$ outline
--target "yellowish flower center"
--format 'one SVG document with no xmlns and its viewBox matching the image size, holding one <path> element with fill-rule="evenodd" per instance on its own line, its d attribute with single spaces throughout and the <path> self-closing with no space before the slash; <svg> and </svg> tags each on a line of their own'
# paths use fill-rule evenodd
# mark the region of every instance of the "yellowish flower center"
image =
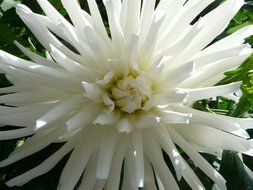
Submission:
<svg viewBox="0 0 253 190">
<path fill-rule="evenodd" d="M 141 75 L 140 75 L 136 77 L 130 75 L 122 79 L 117 80 L 116 85 L 111 87 L 111 95 L 112 99 L 114 102 L 116 107 L 121 111 L 129 113 L 132 113 L 140 109 L 145 103 L 152 94 L 151 81 L 147 78 Z"/>
</svg>

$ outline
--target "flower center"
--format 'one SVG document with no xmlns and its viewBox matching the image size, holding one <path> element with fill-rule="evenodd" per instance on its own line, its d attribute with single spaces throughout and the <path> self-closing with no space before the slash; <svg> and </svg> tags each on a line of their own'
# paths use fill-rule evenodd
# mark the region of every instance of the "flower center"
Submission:
<svg viewBox="0 0 253 190">
<path fill-rule="evenodd" d="M 100 80 L 96 80 L 96 82 L 92 83 L 83 82 L 83 86 L 85 91 L 84 95 L 93 102 L 97 104 L 104 105 L 106 108 L 107 112 L 111 112 L 116 111 L 118 112 L 131 114 L 139 110 L 147 110 L 151 108 L 151 106 L 147 106 L 154 93 L 154 86 L 153 81 L 150 77 L 149 74 L 144 71 L 129 69 L 128 68 L 127 72 L 119 72 L 113 70 L 105 74 L 104 78 Z"/>
<path fill-rule="evenodd" d="M 145 103 L 149 98 L 152 94 L 152 84 L 150 80 L 146 77 L 143 75 L 139 75 L 136 77 L 130 75 L 122 79 L 118 79 L 115 84 L 115 85 L 111 87 L 111 95 L 112 99 L 114 102 L 116 107 L 121 111 L 129 113 L 132 113 L 142 108 Z"/>
</svg>

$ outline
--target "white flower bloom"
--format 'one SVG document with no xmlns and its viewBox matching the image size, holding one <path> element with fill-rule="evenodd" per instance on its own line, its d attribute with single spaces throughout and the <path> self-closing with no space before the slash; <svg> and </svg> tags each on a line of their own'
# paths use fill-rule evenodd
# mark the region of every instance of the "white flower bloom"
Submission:
<svg viewBox="0 0 253 190">
<path fill-rule="evenodd" d="M 4 11 L 6 11 L 14 7 L 15 7 L 16 4 L 20 3 L 20 1 L 10 0 L 3 0 L 1 4 L 0 5 L 1 9 Z"/>
<path fill-rule="evenodd" d="M 190 107 L 194 101 L 219 96 L 225 96 L 238 91 L 241 83 L 235 83 L 213 87 L 223 76 L 223 72 L 239 66 L 252 52 L 250 46 L 244 43 L 244 39 L 253 33 L 253 26 L 246 27 L 219 41 L 209 45 L 225 28 L 244 3 L 244 0 L 227 0 L 193 24 L 192 22 L 213 0 L 163 0 L 155 7 L 156 0 L 104 0 L 110 27 L 110 38 L 108 35 L 95 0 L 88 0 L 90 15 L 81 9 L 77 0 L 61 0 L 71 20 L 73 25 L 57 12 L 47 0 L 37 0 L 46 16 L 34 13 L 27 7 L 21 4 L 16 5 L 17 13 L 41 43 L 49 52 L 45 58 L 31 52 L 16 41 L 16 45 L 33 61 L 23 60 L 0 50 L 0 68 L 14 86 L 0 89 L 0 102 L 8 106 L 0 106 L 0 124 L 24 127 L 19 129 L 0 132 L 0 139 L 10 139 L 32 135 L 22 146 L 18 148 L 5 160 L 0 163 L 1 168 L 39 151 L 53 142 L 66 142 L 60 149 L 38 166 L 7 182 L 8 186 L 20 186 L 32 179 L 49 171 L 68 153 L 73 151 L 62 173 L 58 188 L 60 190 L 72 190 L 82 176 L 80 189 L 97 189 L 118 190 L 122 165 L 124 170 L 123 189 L 137 189 L 142 186 L 146 189 L 156 189 L 155 176 L 160 189 L 179 189 L 177 181 L 183 177 L 193 189 L 205 189 L 201 182 L 177 150 L 176 145 L 181 148 L 202 171 L 213 180 L 219 188 L 226 189 L 225 180 L 198 152 L 203 151 L 216 155 L 224 149 L 252 155 L 251 141 L 245 129 L 252 128 L 253 120 L 232 118 L 194 110 Z M 169 156 L 176 172 L 176 180 L 164 161 L 162 150 Z"/>
</svg>

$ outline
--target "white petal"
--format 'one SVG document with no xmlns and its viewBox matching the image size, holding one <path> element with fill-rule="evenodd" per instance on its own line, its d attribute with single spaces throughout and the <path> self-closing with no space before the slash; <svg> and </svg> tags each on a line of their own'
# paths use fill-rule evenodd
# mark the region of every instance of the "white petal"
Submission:
<svg viewBox="0 0 253 190">
<path fill-rule="evenodd" d="M 227 37 L 222 39 L 211 45 L 205 49 L 203 51 L 204 54 L 206 54 L 217 51 L 224 50 L 228 48 L 232 48 L 240 45 L 244 43 L 245 39 L 253 34 L 253 26 L 251 25 L 249 26 L 247 26 L 235 32 Z"/>
<path fill-rule="evenodd" d="M 143 108 L 143 110 L 149 110 L 149 109 L 158 105 L 166 105 L 174 103 L 185 103 L 187 99 L 188 95 L 187 92 L 182 91 L 178 90 L 167 90 L 167 91 L 160 94 L 155 94 L 149 98 L 149 99 L 145 104 Z"/>
<path fill-rule="evenodd" d="M 37 1 L 41 7 L 48 17 L 54 21 L 64 20 L 66 21 L 62 15 L 48 2 L 50 1 L 44 0 L 37 0 Z"/>
<path fill-rule="evenodd" d="M 78 30 L 81 31 L 87 26 L 89 26 L 89 23 L 84 16 L 80 7 L 77 0 L 71 1 L 71 2 L 67 0 L 61 0 L 62 3 L 64 7 L 67 11 L 69 15 L 70 16 L 72 21 Z"/>
<path fill-rule="evenodd" d="M 12 66 L 8 66 L 3 63 L 0 60 L 0 68 L 2 68 L 6 74 L 6 78 L 13 84 L 17 86 L 22 86 L 21 91 L 20 89 L 21 92 L 28 91 L 37 87 L 38 90 L 43 89 L 48 89 L 45 91 L 52 91 L 52 86 L 54 90 L 55 89 L 63 90 L 69 92 L 75 92 L 80 91 L 75 86 L 71 86 L 74 84 L 68 83 L 63 83 L 58 79 L 54 79 L 50 77 L 49 76 L 45 77 L 35 74 L 32 73 L 28 71 L 24 71 L 23 69 L 16 68 Z M 39 89 L 38 87 L 38 83 L 40 87 Z"/>
<path fill-rule="evenodd" d="M 226 95 L 234 93 L 238 91 L 239 90 L 242 83 L 243 82 L 236 82 L 225 85 L 222 85 L 213 87 L 209 87 L 192 89 L 183 89 L 186 90 L 188 93 L 189 91 L 189 96 L 187 100 L 188 101 L 194 101 L 198 100 L 211 98 L 214 97 Z"/>
<path fill-rule="evenodd" d="M 98 80 L 97 78 L 96 82 L 98 84 L 104 86 L 109 85 L 111 81 L 112 81 L 115 76 L 115 70 L 114 72 L 113 70 L 105 74 L 104 78 L 102 80 Z"/>
<path fill-rule="evenodd" d="M 130 65 L 134 65 L 135 61 L 136 61 L 137 51 L 138 44 L 139 40 L 139 36 L 138 36 L 134 34 L 132 34 L 129 38 L 125 51 L 124 56 L 123 54 L 124 61 L 125 61 Z"/>
<path fill-rule="evenodd" d="M 148 128 L 155 127 L 158 125 L 159 119 L 158 117 L 152 114 L 146 114 L 142 116 L 140 116 L 140 118 L 138 120 L 137 124 L 136 122 L 136 127 L 139 129 L 144 129 Z"/>
<path fill-rule="evenodd" d="M 139 61 L 141 66 L 142 66 L 153 63 L 152 62 L 152 60 L 151 60 L 154 54 L 155 48 L 154 50 L 157 40 L 158 36 L 158 32 L 161 25 L 165 17 L 165 14 L 163 13 L 157 13 L 154 17 L 146 38 L 140 48 L 138 58 Z"/>
<path fill-rule="evenodd" d="M 245 52 L 241 53 L 241 55 L 233 57 L 220 60 L 212 63 L 200 68 L 199 70 L 196 70 L 195 74 L 190 77 L 186 80 L 182 82 L 179 86 L 180 87 L 185 87 L 187 86 L 188 88 L 193 86 L 195 87 L 199 86 L 203 86 L 204 85 L 200 85 L 210 80 L 210 78 L 226 71 L 233 68 L 237 67 L 241 64 L 251 55 L 252 51 L 253 50 L 248 50 Z M 213 85 L 218 82 L 220 78 L 217 78 L 214 84 L 210 84 Z"/>
<path fill-rule="evenodd" d="M 240 119 L 242 118 L 238 119 L 240 118 L 232 118 L 235 122 L 239 124 L 242 128 L 246 130 L 246 129 L 250 129 L 253 128 L 253 122 L 252 118 L 244 119 Z"/>
<path fill-rule="evenodd" d="M 222 59 L 226 59 L 226 58 L 238 56 L 247 49 L 249 49 L 251 48 L 249 44 L 241 44 L 237 46 L 232 48 L 221 50 L 217 50 L 209 53 L 205 53 L 206 51 L 204 50 L 202 51 L 193 58 L 193 60 L 197 67 L 205 66 L 206 65 L 217 61 Z M 253 32 L 252 33 L 253 35 Z"/>
<path fill-rule="evenodd" d="M 22 88 L 21 88 L 17 86 L 12 86 L 8 87 L 0 88 L 0 94 L 2 94 L 13 93 L 22 91 Z"/>
<path fill-rule="evenodd" d="M 166 45 L 166 49 L 165 50 L 161 52 L 157 55 L 155 56 L 164 55 L 171 55 L 176 56 L 184 50 L 190 42 L 194 40 L 195 36 L 199 35 L 198 34 L 203 28 L 205 24 L 201 18 L 200 20 L 193 25 L 185 35 L 174 43 L 175 44 L 169 45 L 169 49 Z M 156 48 L 160 48 L 162 47 L 158 47 Z"/>
<path fill-rule="evenodd" d="M 154 12 L 155 6 L 156 1 L 154 0 L 144 0 L 142 3 L 141 16 L 139 30 L 139 34 L 141 38 L 141 43 L 144 40 L 148 32 L 148 28 L 149 29 L 152 22 L 152 19 L 154 15 L 155 11 Z"/>
<path fill-rule="evenodd" d="M 136 168 L 133 155 L 133 149 L 131 142 L 129 145 L 128 152 L 126 154 L 124 162 L 124 177 L 122 187 L 123 190 L 134 189 L 132 190 L 137 190 L 138 188 L 138 184 L 136 182 L 136 172 L 132 172 L 137 170 L 136 169 Z"/>
<path fill-rule="evenodd" d="M 94 53 L 89 45 L 86 37 L 88 37 L 89 33 L 84 29 L 83 33 L 79 35 L 78 31 L 63 18 L 56 19 L 54 18 L 53 22 L 43 16 L 34 14 L 32 15 L 43 25 L 42 28 L 45 25 L 47 31 L 47 35 L 51 36 L 54 41 L 48 44 L 46 47 L 52 45 L 56 47 L 63 52 L 70 58 L 76 61 L 77 62 L 85 64 L 93 61 L 93 65 L 100 60 L 101 62 L 100 56 L 95 56 Z M 73 48 L 80 53 L 80 55 L 72 52 L 65 48 L 64 48 L 63 44 L 61 45 L 57 39 L 56 36 L 57 36 L 63 39 L 73 47 L 71 48 Z M 98 65 L 97 63 L 96 66 Z"/>
<path fill-rule="evenodd" d="M 170 136 L 168 132 L 164 129 L 159 127 L 159 128 L 153 130 L 153 134 L 156 136 L 154 136 L 161 145 L 166 153 L 167 153 L 171 160 L 173 165 L 176 172 L 177 177 L 178 181 L 180 181 L 183 173 L 186 167 L 186 166 L 183 159 L 179 153 Z"/>
<path fill-rule="evenodd" d="M 118 131 L 122 133 L 122 132 L 129 133 L 133 130 L 133 124 L 131 124 L 130 120 L 128 118 L 125 118 L 121 119 L 116 125 L 116 129 L 117 127 Z"/>
<path fill-rule="evenodd" d="M 139 75 L 139 77 L 138 75 L 132 83 L 132 85 L 136 87 L 138 89 L 145 95 L 148 97 L 150 97 L 152 95 L 152 91 L 151 87 L 152 83 L 145 75 Z"/>
<path fill-rule="evenodd" d="M 0 123 L 2 124 L 14 126 L 18 126 L 25 127 L 23 126 L 32 127 L 35 125 L 36 121 L 37 118 L 40 117 L 53 107 L 51 106 L 53 105 L 41 105 L 37 106 L 30 106 L 24 107 L 24 106 L 17 108 L 0 107 L 1 109 Z"/>
<path fill-rule="evenodd" d="M 50 101 L 62 99 L 60 98 L 64 97 L 64 95 L 55 93 L 51 93 L 33 92 L 19 92 L 21 93 L 17 93 L 5 95 L 0 96 L 0 103 L 6 103 L 4 104 L 19 102 L 30 102 L 28 103 L 37 102 Z"/>
<path fill-rule="evenodd" d="M 116 11 L 112 2 L 112 0 L 105 0 L 102 2 L 104 2 L 106 9 L 108 17 L 110 28 L 110 29 L 112 36 L 112 40 L 115 47 L 115 48 L 119 48 L 122 49 L 121 43 L 122 44 L 126 43 L 124 38 L 122 29 L 119 21 L 119 17 L 116 16 Z"/>
<path fill-rule="evenodd" d="M 100 111 L 101 107 L 99 106 L 93 106 L 95 105 L 91 103 L 87 103 L 82 109 L 77 112 L 74 116 L 67 121 L 66 122 L 67 127 L 68 131 L 74 131 L 74 130 L 79 128 L 84 127 L 88 124 L 92 123 L 96 117 L 97 115 Z"/>
<path fill-rule="evenodd" d="M 187 124 L 189 123 L 192 116 L 192 114 L 188 113 L 184 113 L 172 111 L 170 110 L 164 109 L 163 111 L 162 109 L 159 115 L 161 118 L 161 123 L 170 124 Z"/>
<path fill-rule="evenodd" d="M 97 84 L 93 83 L 84 82 L 83 80 L 82 84 L 85 91 L 85 94 L 84 95 L 91 100 L 97 103 L 103 102 L 102 101 L 102 92 L 101 88 L 99 88 Z"/>
<path fill-rule="evenodd" d="M 151 135 L 148 135 L 147 132 L 144 136 L 144 151 L 146 155 L 152 164 L 156 173 L 158 173 L 165 188 L 166 189 L 180 190 L 174 178 L 166 164 L 163 158 L 162 151 L 159 145 L 158 144 Z"/>
<path fill-rule="evenodd" d="M 94 189 L 94 185 L 95 186 L 98 179 L 97 179 L 96 175 L 97 159 L 97 153 L 95 153 L 91 158 L 89 161 L 82 177 L 82 181 L 79 187 L 78 186 L 78 190 L 87 190 Z"/>
<path fill-rule="evenodd" d="M 110 95 L 104 94 L 103 97 L 103 101 L 106 106 L 108 106 L 108 109 L 106 110 L 109 114 L 110 113 L 114 110 L 115 106 L 115 104 L 113 100 L 108 96 Z"/>
<path fill-rule="evenodd" d="M 59 183 L 58 188 L 60 190 L 68 190 L 73 189 L 78 181 L 87 165 L 88 162 L 91 156 L 94 152 L 97 144 L 96 138 L 97 136 L 94 129 L 90 129 L 92 130 L 88 130 L 88 132 L 80 137 L 67 163 L 62 172 Z"/>
<path fill-rule="evenodd" d="M 94 81 L 95 77 L 96 79 L 97 74 L 90 69 L 74 61 L 69 58 L 64 54 L 57 49 L 57 48 L 52 45 L 50 45 L 50 51 L 52 56 L 57 62 L 60 65 L 67 71 L 71 73 L 75 76 L 77 76 L 80 80 L 87 81 Z"/>
<path fill-rule="evenodd" d="M 157 181 L 157 185 L 159 189 L 160 190 L 165 190 L 165 188 L 161 180 L 160 176 L 156 173 L 155 172 L 155 176 Z"/>
<path fill-rule="evenodd" d="M 183 173 L 183 176 L 184 178 L 191 188 L 195 190 L 195 189 L 198 190 L 205 190 L 205 187 L 204 186 L 198 177 L 188 164 L 185 161 L 186 168 Z"/>
<path fill-rule="evenodd" d="M 97 180 L 96 184 L 95 185 L 94 190 L 103 190 L 106 185 L 106 180 L 102 179 L 103 180 Z"/>
<path fill-rule="evenodd" d="M 0 162 L 0 167 L 6 166 L 19 160 L 25 157 L 35 153 L 41 150 L 51 144 L 54 140 L 60 136 L 63 132 L 61 129 L 57 129 L 47 135 L 47 138 L 42 139 L 39 141 L 33 143 L 32 145 L 28 146 L 20 151 L 12 155 L 6 159 Z"/>
<path fill-rule="evenodd" d="M 117 142 L 120 137 L 119 133 L 114 129 L 100 129 L 100 145 L 98 155 L 98 161 L 97 166 L 96 175 L 98 179 L 106 179 L 108 178 L 114 152 L 114 149 Z"/>
<path fill-rule="evenodd" d="M 39 75 L 41 75 L 45 78 L 48 77 L 52 80 L 56 80 L 56 81 L 60 80 L 66 84 L 70 86 L 70 90 L 75 90 L 76 92 L 79 88 L 80 89 L 77 85 L 75 77 L 68 75 L 68 74 L 61 71 L 57 70 L 53 68 L 47 67 L 42 65 L 36 64 L 32 62 L 21 59 L 5 52 L 1 51 L 0 52 L 0 61 L 4 63 L 4 65 L 7 65 L 22 69 L 23 70 Z"/>
<path fill-rule="evenodd" d="M 15 41 L 14 40 L 15 45 L 26 55 L 35 62 L 42 65 L 46 66 L 59 68 L 59 66 L 54 62 L 43 57 L 38 55 L 39 54 L 34 53 L 31 51 L 30 51 L 20 44 L 19 42 Z"/>
<path fill-rule="evenodd" d="M 248 151 L 250 148 L 250 141 L 240 137 L 230 134 L 226 132 L 208 127 L 207 126 L 194 124 L 186 128 L 179 128 L 181 127 L 174 128 L 178 131 L 188 140 L 203 147 L 205 147 L 217 149 L 230 150 L 242 152 L 244 151 Z"/>
<path fill-rule="evenodd" d="M 147 159 L 144 159 L 145 163 L 144 161 L 145 167 L 145 180 L 144 189 L 149 190 L 157 190 L 155 183 L 154 175 L 153 170 L 150 163 Z"/>
<path fill-rule="evenodd" d="M 150 74 L 152 78 L 157 79 L 157 76 L 160 76 L 162 73 L 164 69 L 166 61 L 168 61 L 168 59 L 166 57 L 162 56 L 158 58 L 152 63 L 152 64 L 150 68 L 150 73 L 148 74 Z"/>
<path fill-rule="evenodd" d="M 122 136 L 121 134 L 121 137 L 115 148 L 113 159 L 112 163 L 109 176 L 107 182 L 106 189 L 109 190 L 114 189 L 118 189 L 120 184 L 120 180 L 121 170 L 126 152 L 128 148 L 129 143 L 128 141 L 128 137 L 126 136 Z"/>
<path fill-rule="evenodd" d="M 136 171 L 135 169 L 136 177 L 136 183 L 138 187 L 143 187 L 144 185 L 144 168 L 143 143 L 143 132 L 139 130 L 136 130 L 132 135 L 133 151 L 133 155 Z"/>
<path fill-rule="evenodd" d="M 71 113 L 71 112 L 79 107 L 80 103 L 82 103 L 83 99 L 84 99 L 82 95 L 77 96 L 71 97 L 63 101 L 58 104 L 52 109 L 49 111 L 43 116 L 37 120 L 38 124 L 40 122 L 42 122 L 46 124 L 50 123 L 67 114 Z M 36 126 L 36 128 L 38 127 L 40 126 Z M 42 127 L 41 125 L 40 127 Z"/>
<path fill-rule="evenodd" d="M 174 41 L 182 34 L 184 30 L 193 20 L 195 18 L 200 14 L 202 10 L 203 10 L 210 4 L 215 0 L 204 0 L 206 1 L 200 0 L 196 0 L 198 1 L 193 0 L 192 1 L 188 1 L 182 8 L 174 17 L 174 18 L 169 26 L 170 27 L 164 28 L 167 29 L 166 35 L 162 38 L 161 39 L 161 44 L 163 44 L 161 47 L 167 46 Z M 200 25 L 204 26 L 203 23 L 205 23 L 201 18 L 199 21 Z M 187 47 L 189 43 L 187 44 L 186 44 L 185 48 Z"/>
<path fill-rule="evenodd" d="M 12 130 L 4 131 L 0 131 L 0 139 L 3 140 L 7 140 L 14 139 L 27 136 L 34 134 L 36 132 L 33 129 L 33 128 L 26 127 L 28 128 L 24 128 Z"/>
<path fill-rule="evenodd" d="M 54 167 L 64 156 L 74 148 L 73 143 L 73 139 L 64 144 L 58 151 L 57 151 L 44 161 L 36 167 L 10 180 L 6 183 L 9 186 L 21 186 L 31 180 L 46 173 Z"/>
<path fill-rule="evenodd" d="M 207 24 L 196 38 L 179 56 L 174 62 L 178 64 L 186 62 L 190 57 L 206 46 L 216 37 L 224 30 L 231 20 L 235 15 L 244 3 L 244 1 L 242 0 L 228 0 L 205 16 L 204 15 L 203 19 Z M 221 19 L 216 19 L 216 18 L 218 14 Z"/>
<path fill-rule="evenodd" d="M 185 152 L 198 167 L 208 176 L 223 189 L 225 190 L 226 188 L 226 182 L 224 178 L 205 160 L 201 155 L 190 146 L 186 140 L 182 138 L 182 136 L 177 133 L 173 128 L 168 128 L 174 142 L 184 150 Z M 195 132 L 196 134 L 196 131 Z"/>
<path fill-rule="evenodd" d="M 88 26 L 84 28 L 84 37 L 87 44 L 87 45 L 91 48 L 92 52 L 96 52 L 95 55 L 95 57 L 98 61 L 100 63 L 104 62 L 104 61 L 108 56 L 108 54 L 112 52 L 110 52 L 111 48 L 112 50 L 111 43 L 106 43 L 101 37 L 92 27 Z M 101 63 L 100 66 L 102 65 Z"/>
<path fill-rule="evenodd" d="M 161 0 L 158 5 L 155 11 L 156 12 L 164 12 L 166 13 L 166 17 L 159 33 L 160 33 L 159 36 L 162 36 L 167 33 L 166 32 L 171 26 L 170 27 L 171 22 L 175 19 L 175 15 L 177 15 L 177 14 L 183 6 L 186 1 L 187 0 L 176 0 L 178 1 L 170 0 Z"/>
<path fill-rule="evenodd" d="M 109 38 L 106 31 L 103 21 L 98 8 L 97 4 L 95 0 L 87 0 L 89 7 L 90 12 L 93 20 L 94 26 L 98 32 L 103 38 L 107 40 L 108 43 L 109 39 Z M 117 5 L 114 6 L 117 7 Z"/>
<path fill-rule="evenodd" d="M 121 14 L 120 22 L 122 26 L 122 31 L 123 29 L 124 34 L 127 38 L 133 33 L 137 33 L 138 28 L 140 19 L 141 4 L 141 0 L 123 0 Z"/>
<path fill-rule="evenodd" d="M 119 113 L 115 111 L 111 113 L 107 113 L 106 111 L 101 111 L 101 112 L 93 122 L 93 124 L 107 125 L 111 125 L 115 124 L 119 121 L 119 117 L 120 117 Z"/>
<path fill-rule="evenodd" d="M 216 114 L 200 111 L 184 106 L 183 107 L 179 107 L 175 108 L 177 111 L 185 113 L 190 113 L 192 114 L 192 118 L 190 119 L 190 123 L 193 124 L 205 125 L 206 126 L 218 129 L 220 129 L 226 132 L 231 133 L 240 137 L 247 138 L 245 139 L 249 138 L 249 136 L 247 132 L 237 123 L 232 120 L 229 119 L 229 117 L 220 117 Z"/>
<path fill-rule="evenodd" d="M 17 13 L 23 20 L 30 29 L 41 43 L 42 45 L 48 49 L 50 49 L 49 45 L 52 44 L 60 50 L 69 57 L 78 62 L 78 61 L 82 62 L 82 61 L 81 57 L 70 50 L 55 37 L 41 22 L 31 11 L 29 8 L 23 5 L 19 4 L 16 8 Z M 55 9 L 50 7 L 49 9 L 45 8 L 44 11 L 47 10 L 52 10 L 47 12 L 53 13 L 52 12 L 57 13 L 57 17 L 54 13 L 52 16 L 52 18 L 58 17 L 59 13 L 55 10 L 55 12 L 53 10 Z M 46 1 L 42 0 L 38 0 L 39 3 L 42 2 L 46 4 L 51 4 Z M 59 22 L 56 21 L 58 24 Z"/>
<path fill-rule="evenodd" d="M 195 63 L 193 62 L 188 62 L 188 63 L 181 65 L 173 69 L 169 70 L 170 68 L 169 66 L 168 68 L 168 72 L 167 72 L 164 80 L 165 84 L 167 84 L 171 86 L 175 86 L 179 83 L 182 82 L 187 79 L 191 76 L 195 74 Z"/>
</svg>

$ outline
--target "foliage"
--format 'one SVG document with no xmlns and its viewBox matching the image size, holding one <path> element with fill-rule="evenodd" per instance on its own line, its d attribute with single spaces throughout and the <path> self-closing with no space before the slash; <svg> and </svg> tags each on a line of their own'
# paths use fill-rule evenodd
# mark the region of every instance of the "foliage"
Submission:
<svg viewBox="0 0 253 190">
<path fill-rule="evenodd" d="M 193 108 L 209 112 L 237 117 L 250 117 L 252 113 L 253 107 L 253 54 L 249 59 L 242 64 L 239 68 L 225 73 L 224 78 L 218 85 L 238 81 L 243 81 L 242 89 L 242 95 L 238 103 L 232 101 L 225 98 L 219 97 L 217 99 L 203 100 L 195 103 Z M 55 152 L 62 144 L 53 144 L 39 152 L 10 166 L 0 169 L 0 189 L 5 190 L 42 190 L 46 189 L 51 190 L 55 189 L 62 169 L 68 157 L 68 155 L 52 170 L 48 173 L 41 176 L 35 179 L 21 187 L 7 187 L 3 182 L 26 171 L 26 168 L 31 168 L 39 164 L 53 152 Z M 0 49 L 15 55 L 26 59 L 27 57 L 20 52 L 13 43 L 15 39 L 31 50 L 39 54 L 44 55 L 45 51 L 40 44 L 16 14 L 14 7 L 4 12 L 0 10 L 0 30 Z M 226 179 L 229 190 L 249 190 L 253 189 L 253 183 L 246 172 L 240 158 L 236 152 L 224 151 L 222 160 L 217 159 L 216 157 L 208 154 L 202 154 L 206 159 L 217 168 Z M 224 33 L 223 33 L 216 39 L 220 39 L 247 25 L 253 24 L 253 0 L 248 0 L 245 5 L 232 21 Z M 18 146 L 22 143 L 24 139 L 15 139 L 17 140 L 0 141 L 0 160 L 5 158 Z M 189 164 L 200 178 L 207 190 L 215 189 L 212 180 L 207 177 L 201 170 L 197 168 L 182 151 L 182 155 L 187 159 Z M 35 0 L 22 0 L 22 2 L 31 8 L 35 12 L 42 14 L 42 10 Z M 49 0 L 59 11 L 63 15 L 67 17 L 67 13 L 61 6 L 60 0 Z M 249 168 L 253 171 L 253 158 L 243 155 L 242 158 Z M 200 17 L 220 4 L 223 0 L 217 0 L 199 15 Z M 0 87 L 12 85 L 6 79 L 4 75 L 0 74 Z M 191 189 L 184 180 L 180 180 L 179 185 L 182 190 Z M 85 0 L 80 1 L 82 8 L 88 11 L 87 4 Z M 172 171 L 174 171 L 171 165 L 169 158 L 165 156 L 165 160 Z M 104 18 L 105 16 L 105 11 L 101 1 L 99 3 Z M 253 46 L 253 36 L 246 40 Z M 253 139 L 253 131 L 249 130 L 250 135 Z M 5 130 L 8 128 L 2 127 L 1 130 Z M 0 0 L 1 5 L 3 0 Z"/>
</svg>

